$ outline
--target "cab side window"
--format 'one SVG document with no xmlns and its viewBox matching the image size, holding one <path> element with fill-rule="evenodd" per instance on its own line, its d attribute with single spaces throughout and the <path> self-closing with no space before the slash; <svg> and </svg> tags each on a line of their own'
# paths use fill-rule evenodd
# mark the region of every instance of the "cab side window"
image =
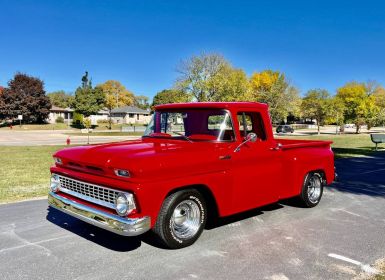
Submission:
<svg viewBox="0 0 385 280">
<path fill-rule="evenodd" d="M 259 140 L 264 141 L 266 140 L 266 135 L 263 120 L 261 114 L 257 112 L 239 112 L 237 115 L 237 119 L 239 124 L 239 128 L 241 133 L 241 136 L 245 137 L 248 133 L 252 132 L 256 133 L 257 136 Z"/>
</svg>

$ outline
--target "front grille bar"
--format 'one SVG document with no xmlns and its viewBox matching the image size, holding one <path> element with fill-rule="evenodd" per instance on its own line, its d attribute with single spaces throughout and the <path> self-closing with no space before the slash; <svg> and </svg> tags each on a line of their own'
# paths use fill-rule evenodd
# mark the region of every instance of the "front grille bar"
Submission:
<svg viewBox="0 0 385 280">
<path fill-rule="evenodd" d="M 108 208 L 115 209 L 114 205 L 116 196 L 121 192 L 119 191 L 97 185 L 77 180 L 67 177 L 60 175 L 58 175 L 60 179 L 60 186 L 59 190 L 62 192 L 87 201 L 103 206 Z"/>
</svg>

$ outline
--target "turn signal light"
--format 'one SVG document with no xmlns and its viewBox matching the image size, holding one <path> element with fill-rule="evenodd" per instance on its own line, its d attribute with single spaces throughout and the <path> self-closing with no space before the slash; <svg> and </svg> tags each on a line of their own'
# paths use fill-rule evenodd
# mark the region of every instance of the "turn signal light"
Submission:
<svg viewBox="0 0 385 280">
<path fill-rule="evenodd" d="M 124 177 L 130 177 L 130 172 L 126 170 L 119 169 L 115 169 L 114 171 L 117 176 Z"/>
</svg>

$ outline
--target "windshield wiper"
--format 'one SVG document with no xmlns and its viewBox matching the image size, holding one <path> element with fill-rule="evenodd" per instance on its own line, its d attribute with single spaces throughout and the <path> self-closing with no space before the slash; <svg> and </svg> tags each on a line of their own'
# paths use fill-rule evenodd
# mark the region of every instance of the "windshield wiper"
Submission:
<svg viewBox="0 0 385 280">
<path fill-rule="evenodd" d="M 184 139 L 192 143 L 194 142 L 187 136 L 181 133 L 174 131 L 170 131 L 173 133 L 183 137 Z"/>
</svg>

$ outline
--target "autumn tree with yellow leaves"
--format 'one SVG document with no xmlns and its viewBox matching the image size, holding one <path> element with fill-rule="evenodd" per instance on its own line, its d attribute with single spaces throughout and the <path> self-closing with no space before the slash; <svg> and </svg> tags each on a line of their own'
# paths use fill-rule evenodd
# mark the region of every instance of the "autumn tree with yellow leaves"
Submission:
<svg viewBox="0 0 385 280">
<path fill-rule="evenodd" d="M 344 117 L 345 123 L 354 123 L 356 127 L 356 133 L 359 133 L 362 125 L 366 124 L 369 129 L 378 123 L 378 114 L 381 109 L 376 103 L 376 97 L 374 93 L 377 89 L 372 87 L 371 83 L 361 83 L 353 81 L 355 82 L 350 82 L 339 88 L 337 91 L 336 97 L 344 103 L 345 110 L 344 111 Z"/>
<path fill-rule="evenodd" d="M 135 100 L 134 95 L 131 91 L 127 90 L 124 85 L 122 85 L 119 81 L 113 80 L 109 80 L 95 87 L 99 89 L 104 93 L 105 97 L 105 108 L 107 108 L 109 112 L 109 129 L 111 129 L 112 123 L 111 113 L 112 109 L 128 105 L 133 105 Z"/>
<path fill-rule="evenodd" d="M 266 103 L 269 105 L 270 113 L 273 123 L 277 123 L 284 122 L 289 114 L 299 115 L 299 108 L 301 101 L 299 97 L 298 91 L 295 87 L 291 86 L 286 79 L 284 74 L 277 71 L 265 70 L 263 71 L 253 73 L 250 79 L 251 95 L 251 100 Z"/>
</svg>

